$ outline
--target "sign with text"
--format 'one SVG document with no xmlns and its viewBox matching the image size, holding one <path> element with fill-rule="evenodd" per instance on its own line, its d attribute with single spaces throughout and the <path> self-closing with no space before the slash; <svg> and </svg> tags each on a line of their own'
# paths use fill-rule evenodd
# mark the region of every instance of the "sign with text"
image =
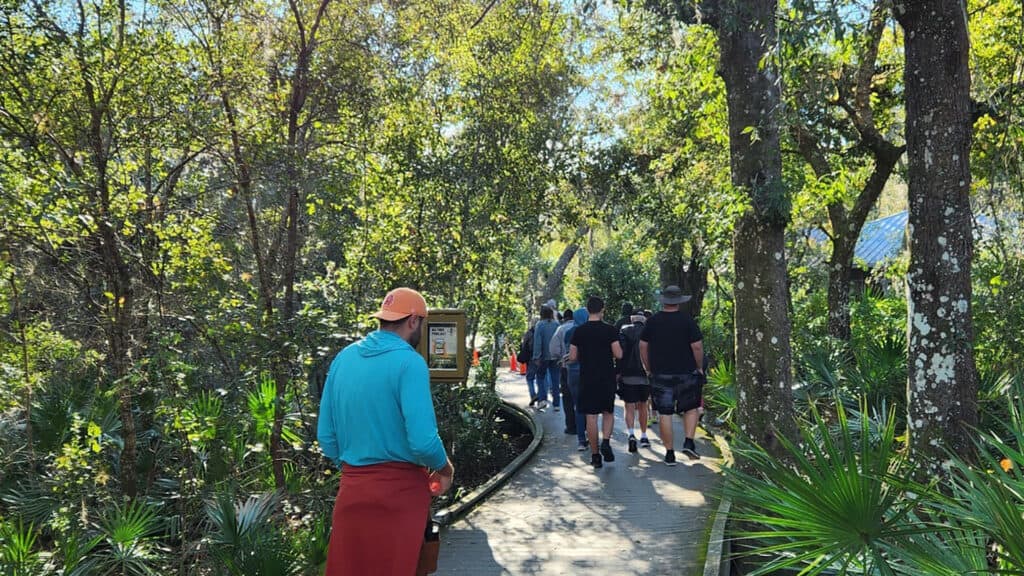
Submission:
<svg viewBox="0 0 1024 576">
<path fill-rule="evenodd" d="M 423 322 L 420 343 L 417 349 L 427 362 L 431 380 L 458 381 L 465 381 L 468 375 L 466 353 L 466 321 L 465 312 L 461 310 L 442 309 L 444 310 L 428 310 L 428 318 Z"/>
</svg>

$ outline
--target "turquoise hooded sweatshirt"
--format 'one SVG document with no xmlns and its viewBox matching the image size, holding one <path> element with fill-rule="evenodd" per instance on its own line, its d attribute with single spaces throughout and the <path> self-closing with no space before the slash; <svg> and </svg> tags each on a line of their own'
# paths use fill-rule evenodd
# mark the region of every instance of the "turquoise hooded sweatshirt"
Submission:
<svg viewBox="0 0 1024 576">
<path fill-rule="evenodd" d="M 377 330 L 341 351 L 332 362 L 322 395 L 318 424 L 318 440 L 325 456 L 336 463 L 361 466 L 390 462 L 406 462 L 427 467 L 434 470 L 444 467 L 448 459 L 438 433 L 430 389 L 428 368 L 422 356 L 400 337 L 392 332 Z"/>
</svg>

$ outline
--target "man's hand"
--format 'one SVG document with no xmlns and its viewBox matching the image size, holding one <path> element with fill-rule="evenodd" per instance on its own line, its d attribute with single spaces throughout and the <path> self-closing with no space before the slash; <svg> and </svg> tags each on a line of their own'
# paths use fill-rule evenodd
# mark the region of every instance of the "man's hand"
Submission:
<svg viewBox="0 0 1024 576">
<path fill-rule="evenodd" d="M 450 488 L 453 482 L 454 468 L 449 460 L 444 468 L 431 473 L 429 477 L 430 494 L 435 497 L 445 494 Z"/>
</svg>

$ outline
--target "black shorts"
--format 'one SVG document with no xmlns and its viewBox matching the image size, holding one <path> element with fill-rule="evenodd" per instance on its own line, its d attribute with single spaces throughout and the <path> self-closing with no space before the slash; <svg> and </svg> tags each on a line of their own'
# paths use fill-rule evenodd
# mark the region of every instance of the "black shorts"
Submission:
<svg viewBox="0 0 1024 576">
<path fill-rule="evenodd" d="M 698 374 L 684 374 L 682 375 L 655 375 L 651 381 L 651 391 L 656 410 L 662 415 L 681 414 L 697 408 L 701 405 L 703 378 Z"/>
<path fill-rule="evenodd" d="M 623 382 L 619 386 L 618 391 L 618 395 L 623 401 L 627 403 L 646 402 L 650 396 L 651 387 L 647 384 L 632 384 Z"/>
<path fill-rule="evenodd" d="M 578 402 L 579 412 L 588 415 L 593 414 L 610 413 L 614 411 L 615 395 L 615 383 L 614 379 L 608 380 L 588 381 L 581 379 L 580 386 L 580 397 Z"/>
</svg>

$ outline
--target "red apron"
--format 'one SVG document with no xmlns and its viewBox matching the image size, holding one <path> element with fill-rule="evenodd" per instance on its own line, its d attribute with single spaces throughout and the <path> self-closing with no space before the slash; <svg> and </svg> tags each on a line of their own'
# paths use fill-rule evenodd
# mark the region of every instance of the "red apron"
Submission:
<svg viewBox="0 0 1024 576">
<path fill-rule="evenodd" d="M 336 500 L 325 576 L 411 576 L 415 574 L 428 515 L 430 500 L 427 471 L 422 467 L 407 463 L 383 463 L 378 465 L 360 466 L 343 465 L 340 485 Z"/>
</svg>

